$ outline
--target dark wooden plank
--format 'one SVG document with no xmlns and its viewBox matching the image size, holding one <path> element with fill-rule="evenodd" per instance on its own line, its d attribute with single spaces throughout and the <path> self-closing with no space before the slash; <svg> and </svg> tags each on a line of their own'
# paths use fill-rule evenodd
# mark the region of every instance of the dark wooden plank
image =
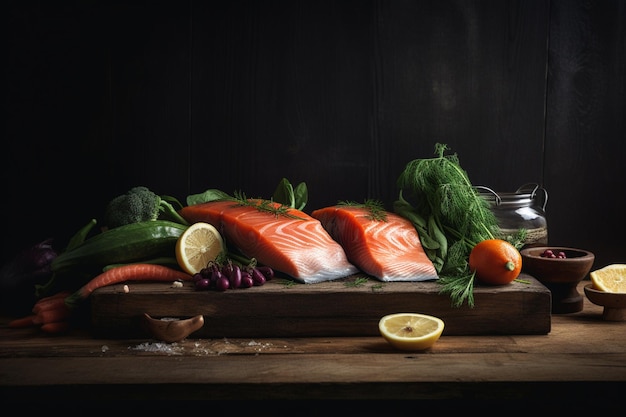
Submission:
<svg viewBox="0 0 626 417">
<path fill-rule="evenodd" d="M 24 248 L 52 236 L 58 249 L 62 250 L 71 236 L 92 218 L 101 219 L 104 206 L 109 199 L 135 185 L 146 185 L 161 193 L 183 198 L 188 194 L 190 121 L 189 116 L 190 2 L 93 2 L 61 5 L 54 3 L 36 1 L 27 3 L 11 2 L 3 16 L 7 37 L 5 81 L 7 86 L 3 162 L 0 167 L 3 186 L 3 215 L 14 220 L 6 223 L 2 239 L 2 263 Z"/>
<path fill-rule="evenodd" d="M 374 194 L 388 200 L 394 197 L 393 184 L 403 165 L 411 159 L 433 157 L 434 142 L 446 143 L 458 154 L 462 165 L 475 185 L 482 185 L 504 192 L 511 192 L 526 182 L 542 182 L 542 149 L 545 96 L 544 92 L 546 69 L 546 36 L 548 24 L 548 3 L 542 1 L 520 2 L 483 1 L 479 2 L 394 2 L 380 2 L 377 10 L 374 73 L 376 85 L 375 108 L 376 135 L 373 139 L 379 151 L 372 174 L 379 182 Z"/>
<path fill-rule="evenodd" d="M 544 408 L 553 407 L 561 411 L 571 402 L 570 394 L 582 399 L 592 395 L 595 409 L 613 406 L 626 381 L 624 344 L 626 322 L 606 322 L 601 319 L 601 308 L 585 300 L 583 312 L 553 316 L 553 329 L 549 335 L 519 335 L 443 336 L 429 351 L 409 354 L 395 350 L 380 337 L 242 338 L 187 339 L 179 343 L 165 344 L 149 339 L 95 339 L 80 329 L 69 334 L 52 337 L 26 329 L 8 329 L 4 318 L 0 320 L 0 390 L 3 400 L 83 398 L 104 400 L 145 399 L 238 399 L 360 399 L 428 399 L 463 400 L 463 406 L 479 398 L 492 400 L 515 399 Z M 575 401 L 577 409 L 589 402 Z"/>
<path fill-rule="evenodd" d="M 106 123 L 111 129 L 106 145 L 112 159 L 106 166 L 106 173 L 116 195 L 136 185 L 145 185 L 160 194 L 168 194 L 183 200 L 188 193 L 190 138 L 191 132 L 190 103 L 191 87 L 189 79 L 191 57 L 190 40 L 192 35 L 190 22 L 191 2 L 187 1 L 173 4 L 167 0 L 147 3 L 141 2 L 114 4 L 107 8 L 111 21 L 107 34 L 107 42 L 102 52 L 107 54 L 108 62 L 106 81 L 111 90 L 106 96 L 108 107 L 111 111 Z"/>
<path fill-rule="evenodd" d="M 224 353 L 257 355 L 281 353 L 302 354 L 354 353 L 389 353 L 395 350 L 379 336 L 356 337 L 270 338 L 253 339 L 249 338 L 189 338 L 173 344 L 161 344 L 150 338 L 93 338 L 88 328 L 74 327 L 69 333 L 58 335 L 52 338 L 35 328 L 25 329 L 14 329 L 6 327 L 9 319 L 2 317 L 0 321 L 0 357 L 6 358 L 25 357 L 75 357 L 92 356 L 98 351 L 113 356 L 159 356 L 169 351 L 181 355 L 219 355 Z M 539 354 L 559 352 L 573 354 L 610 354 L 623 352 L 626 322 L 608 322 L 602 319 L 602 307 L 594 304 L 585 297 L 583 310 L 577 313 L 552 315 L 550 335 L 455 335 L 444 334 L 430 353 L 487 353 L 495 351 L 501 352 Z M 588 282 L 582 281 L 578 287 L 580 293 Z M 54 344 L 54 349 L 50 349 L 51 340 Z M 165 287 L 160 287 L 162 291 L 168 291 Z"/>
<path fill-rule="evenodd" d="M 119 149 L 109 149 L 107 143 L 110 133 L 106 118 L 109 113 L 103 94 L 108 90 L 106 82 L 106 38 L 107 26 L 100 13 L 109 14 L 97 6 L 92 8 L 79 4 L 67 4 L 63 6 L 46 2 L 10 3 L 3 13 L 3 28 L 6 34 L 5 48 L 5 101 L 3 121 L 3 162 L 0 166 L 3 188 L 3 217 L 13 219 L 6 223 L 2 239 L 1 260 L 7 260 L 18 251 L 51 236 L 61 248 L 73 233 L 93 216 L 99 215 L 99 209 L 109 189 L 108 166 Z"/>
<path fill-rule="evenodd" d="M 191 187 L 194 192 L 201 192 L 208 188 L 220 188 L 227 192 L 242 190 L 251 196 L 270 197 L 281 178 L 286 177 L 294 183 L 307 182 L 310 191 L 308 209 L 336 203 L 340 199 L 364 199 L 367 195 L 369 165 L 375 156 L 369 145 L 370 128 L 368 121 L 371 99 L 371 90 L 368 75 L 371 1 L 324 2 L 229 2 L 218 7 L 209 3 L 194 4 L 193 131 Z"/>
<path fill-rule="evenodd" d="M 626 39 L 626 4 L 622 1 L 587 2 L 583 1 L 552 1 L 551 8 L 552 23 L 550 33 L 550 67 L 545 152 L 546 186 L 551 195 L 547 213 L 550 244 L 586 248 L 596 255 L 594 269 L 613 263 L 625 262 L 626 244 L 622 237 L 626 234 L 626 224 L 623 220 L 624 190 L 626 186 L 625 144 L 626 132 Z"/>
<path fill-rule="evenodd" d="M 545 74 L 545 38 L 548 14 L 544 2 L 525 3 L 516 8 L 505 2 L 454 5 L 446 2 L 390 3 L 353 2 L 274 4 L 242 8 L 236 21 L 226 19 L 238 5 L 194 8 L 194 77 L 194 159 L 193 189 L 198 192 L 220 185 L 228 192 L 246 188 L 251 195 L 269 195 L 282 175 L 310 184 L 310 208 L 346 199 L 378 198 L 389 204 L 397 197 L 395 182 L 404 164 L 415 157 L 432 157 L 435 141 L 449 142 L 461 155 L 476 182 L 511 191 L 527 181 L 540 182 Z M 211 176 L 202 175 L 205 169 L 201 161 L 207 153 L 221 155 Z M 519 161 L 524 159 L 524 169 L 519 170 Z"/>
<path fill-rule="evenodd" d="M 98 289 L 91 297 L 91 323 L 94 333 L 101 337 L 135 337 L 148 335 L 141 322 L 144 312 L 155 318 L 171 317 L 180 318 L 205 315 L 205 326 L 193 333 L 192 337 L 301 337 L 324 336 L 379 336 L 378 322 L 383 315 L 405 311 L 429 314 L 442 318 L 446 324 L 445 335 L 488 334 L 546 334 L 550 332 L 551 298 L 549 290 L 529 275 L 522 274 L 521 278 L 530 283 L 514 283 L 503 286 L 476 286 L 474 291 L 475 307 L 452 307 L 449 296 L 440 294 L 441 287 L 436 282 L 395 282 L 381 284 L 372 280 L 366 284 L 355 287 L 347 284 L 354 283 L 354 278 L 314 284 L 297 284 L 289 287 L 275 278 L 264 285 L 243 290 L 213 291 L 194 291 L 192 283 L 186 283 L 183 288 L 172 288 L 168 283 L 130 284 L 128 293 L 124 293 L 122 284 Z"/>
<path fill-rule="evenodd" d="M 287 384 L 297 380 L 303 383 L 343 383 L 404 382 L 415 381 L 418 374 L 420 382 L 441 382 L 448 381 L 467 382 L 490 381 L 494 382 L 515 381 L 520 382 L 575 381 L 623 381 L 625 352 L 597 357 L 590 355 L 573 355 L 556 353 L 533 356 L 532 364 L 526 361 L 527 354 L 490 352 L 472 355 L 473 361 L 467 361 L 467 356 L 461 353 L 408 355 L 397 352 L 378 356 L 376 361 L 367 361 L 372 356 L 366 353 L 313 355 L 309 354 L 279 354 L 263 355 L 261 360 L 253 361 L 249 355 L 235 355 L 224 361 L 217 355 L 206 357 L 185 357 L 185 361 L 175 356 L 161 356 L 158 366 L 150 366 L 148 362 L 154 363 L 154 357 L 120 357 L 100 358 L 96 361 L 92 358 L 73 358 L 74 366 L 63 366 L 65 362 L 49 358 L 3 360 L 6 372 L 17 377 L 11 382 L 15 385 L 45 385 L 70 381 L 77 384 L 118 383 L 130 384 L 151 381 L 156 384 L 173 383 L 216 383 L 228 384 L 246 382 L 252 384 L 274 383 Z M 508 365 L 496 367 L 486 365 L 498 362 Z M 129 369 L 142 369 L 141 373 L 124 371 Z M 18 369 L 31 371 L 18 375 Z M 46 368 L 51 372 L 33 372 Z M 587 368 L 589 372 L 581 373 L 582 368 Z M 576 362 L 578 366 L 572 366 L 572 361 Z"/>
</svg>

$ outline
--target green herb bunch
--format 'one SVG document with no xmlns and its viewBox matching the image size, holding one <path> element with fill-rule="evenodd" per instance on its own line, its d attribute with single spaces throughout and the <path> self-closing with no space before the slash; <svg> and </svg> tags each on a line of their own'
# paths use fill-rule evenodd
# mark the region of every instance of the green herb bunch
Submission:
<svg viewBox="0 0 626 417">
<path fill-rule="evenodd" d="M 396 213 L 410 220 L 417 230 L 426 253 L 440 276 L 438 281 L 442 287 L 441 292 L 450 294 L 454 306 L 460 306 L 466 301 L 472 308 L 474 304 L 473 292 L 474 274 L 470 271 L 468 261 L 470 252 L 477 243 L 501 235 L 496 218 L 491 210 L 487 201 L 479 195 L 471 183 L 467 173 L 462 169 L 457 154 L 446 154 L 447 145 L 436 143 L 434 158 L 411 160 L 398 178 L 399 196 L 393 206 Z"/>
</svg>

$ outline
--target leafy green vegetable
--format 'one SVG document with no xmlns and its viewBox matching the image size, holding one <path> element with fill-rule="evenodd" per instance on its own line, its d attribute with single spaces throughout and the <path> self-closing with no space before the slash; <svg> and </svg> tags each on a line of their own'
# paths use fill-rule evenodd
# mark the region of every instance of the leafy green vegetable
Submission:
<svg viewBox="0 0 626 417">
<path fill-rule="evenodd" d="M 284 177 L 279 183 L 270 201 L 278 203 L 288 208 L 303 210 L 308 200 L 308 190 L 305 182 L 301 182 L 295 187 Z M 237 191 L 232 195 L 217 189 L 208 189 L 202 193 L 189 195 L 186 199 L 187 205 L 193 205 L 208 202 L 222 200 L 236 200 L 240 201 L 246 198 L 242 191 Z"/>
<path fill-rule="evenodd" d="M 117 264 L 123 264 L 154 260 L 158 258 L 169 257 L 174 253 L 175 246 L 178 239 L 188 226 L 167 220 L 150 220 L 128 224 L 103 231 L 87 238 L 85 233 L 96 223 L 94 219 L 74 235 L 68 248 L 57 256 L 50 265 L 53 274 L 48 282 L 35 288 L 37 297 L 47 296 L 62 289 L 76 290 L 110 265 Z"/>
<path fill-rule="evenodd" d="M 399 195 L 398 200 L 394 202 L 394 211 L 411 221 L 416 227 L 426 253 L 433 263 L 440 277 L 441 291 L 450 295 L 454 306 L 461 306 L 466 300 L 469 306 L 474 306 L 473 292 L 474 274 L 470 271 L 468 261 L 469 255 L 474 246 L 479 242 L 499 236 L 500 232 L 497 221 L 486 200 L 482 198 L 472 185 L 466 172 L 462 169 L 457 155 L 444 153 L 449 149 L 445 144 L 436 143 L 434 158 L 416 159 L 409 162 L 398 179 Z"/>
<path fill-rule="evenodd" d="M 186 199 L 187 205 L 192 205 L 199 204 L 212 201 L 225 200 L 230 200 L 234 198 L 226 193 L 220 190 L 216 189 L 208 189 L 202 193 L 189 195 Z"/>
<path fill-rule="evenodd" d="M 293 185 L 285 178 L 282 178 L 275 191 L 272 198 L 273 201 L 298 210 L 303 210 L 308 200 L 308 190 L 305 182 L 300 182 L 294 189 Z"/>
<path fill-rule="evenodd" d="M 215 189 L 209 189 L 202 193 L 198 194 L 189 195 L 186 200 L 188 205 L 193 205 L 207 202 L 223 200 L 230 200 L 241 206 L 248 206 L 257 208 L 260 211 L 271 213 L 277 216 L 281 215 L 296 219 L 302 219 L 294 214 L 289 213 L 289 209 L 293 209 L 302 210 L 307 203 L 308 195 L 307 185 L 303 181 L 294 189 L 291 183 L 284 177 L 278 185 L 271 200 L 265 199 L 261 197 L 250 199 L 241 191 L 235 191 L 232 196 L 222 191 Z"/>
<path fill-rule="evenodd" d="M 114 228 L 125 225 L 153 220 L 168 220 L 184 225 L 188 225 L 187 221 L 179 215 L 172 202 L 180 207 L 180 203 L 172 197 L 168 196 L 161 197 L 146 187 L 142 186 L 137 186 L 132 188 L 125 193 L 110 200 L 105 209 L 104 218 L 104 224 L 110 228 Z"/>
</svg>

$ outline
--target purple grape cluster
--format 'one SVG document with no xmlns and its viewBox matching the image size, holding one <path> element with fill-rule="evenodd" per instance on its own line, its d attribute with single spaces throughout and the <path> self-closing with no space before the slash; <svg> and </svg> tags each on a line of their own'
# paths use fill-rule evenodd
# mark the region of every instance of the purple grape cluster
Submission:
<svg viewBox="0 0 626 417">
<path fill-rule="evenodd" d="M 215 262 L 211 263 L 193 276 L 194 286 L 196 290 L 208 290 L 225 291 L 228 289 L 241 289 L 264 285 L 266 281 L 271 279 L 274 275 L 273 269 L 267 266 L 250 265 L 244 266 L 229 261 L 222 264 Z"/>
<path fill-rule="evenodd" d="M 565 259 L 566 257 L 566 255 L 563 251 L 559 251 L 556 255 L 551 249 L 546 249 L 545 251 L 541 253 L 541 257 L 550 258 Z"/>
</svg>

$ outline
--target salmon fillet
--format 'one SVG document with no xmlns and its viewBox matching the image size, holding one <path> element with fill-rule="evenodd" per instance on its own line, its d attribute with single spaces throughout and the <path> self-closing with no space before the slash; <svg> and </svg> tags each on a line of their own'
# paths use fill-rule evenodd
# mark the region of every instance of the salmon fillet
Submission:
<svg viewBox="0 0 626 417">
<path fill-rule="evenodd" d="M 248 258 L 254 257 L 260 264 L 269 266 L 275 270 L 286 274 L 298 281 L 305 283 L 314 283 L 341 278 L 358 272 L 357 268 L 349 262 L 343 249 L 326 231 L 318 220 L 299 210 L 288 209 L 285 215 L 262 211 L 253 206 L 241 205 L 234 201 L 222 200 L 187 206 L 179 210 L 180 215 L 191 223 L 203 221 L 211 224 L 219 230 L 228 245 L 232 245 Z M 273 203 L 275 208 L 280 205 Z"/>
<path fill-rule="evenodd" d="M 342 246 L 349 260 L 362 271 L 382 281 L 421 281 L 437 279 L 438 275 L 433 264 L 427 256 L 423 248 L 417 231 L 410 221 L 394 213 L 386 212 L 386 220 L 375 220 L 371 218 L 371 212 L 366 208 L 355 206 L 332 206 L 315 210 L 311 213 L 312 217 L 318 219 L 331 236 Z"/>
</svg>

